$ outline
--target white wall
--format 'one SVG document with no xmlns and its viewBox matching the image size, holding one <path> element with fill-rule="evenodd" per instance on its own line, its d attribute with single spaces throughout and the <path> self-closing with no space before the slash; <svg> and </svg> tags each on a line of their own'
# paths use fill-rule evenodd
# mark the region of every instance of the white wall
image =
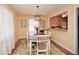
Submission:
<svg viewBox="0 0 79 59">
<path fill-rule="evenodd" d="M 7 54 L 11 54 L 11 49 L 14 48 L 14 22 L 13 24 L 14 20 L 13 22 L 13 16 L 11 12 L 3 5 L 0 5 L 0 54 L 4 54 L 2 55 Z"/>
</svg>

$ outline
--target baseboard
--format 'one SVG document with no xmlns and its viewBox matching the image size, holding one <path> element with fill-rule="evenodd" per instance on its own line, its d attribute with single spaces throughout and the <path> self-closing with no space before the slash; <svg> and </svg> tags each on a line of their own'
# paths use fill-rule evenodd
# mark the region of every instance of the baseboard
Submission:
<svg viewBox="0 0 79 59">
<path fill-rule="evenodd" d="M 63 47 L 54 41 L 52 40 L 50 41 L 61 51 L 67 55 L 76 55 L 72 53 Z"/>
<path fill-rule="evenodd" d="M 51 41 L 59 50 L 68 55 L 76 55 L 72 53 L 57 43 L 55 41 L 51 40 Z M 20 46 L 21 40 L 24 40 L 22 39 L 18 39 L 15 44 L 14 50 L 13 48 L 11 54 L 12 56 L 13 54 L 17 47 L 18 48 Z"/>
<path fill-rule="evenodd" d="M 13 55 L 13 54 L 17 47 L 18 48 L 20 45 L 22 40 L 27 38 L 22 38 L 18 39 L 15 43 L 15 46 L 13 50 L 12 48 L 11 55 Z"/>
</svg>

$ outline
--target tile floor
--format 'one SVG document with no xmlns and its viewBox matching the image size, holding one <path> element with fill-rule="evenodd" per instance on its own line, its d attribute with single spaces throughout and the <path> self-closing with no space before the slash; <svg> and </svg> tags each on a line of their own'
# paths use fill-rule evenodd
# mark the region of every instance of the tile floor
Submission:
<svg viewBox="0 0 79 59">
<path fill-rule="evenodd" d="M 28 55 L 27 50 L 26 51 L 27 46 L 25 42 L 25 41 L 24 39 L 21 43 L 21 45 L 14 51 L 13 55 Z M 51 43 L 51 47 L 50 50 L 51 48 L 50 55 L 66 55 L 62 52 L 57 48 L 52 44 L 54 43 Z"/>
</svg>

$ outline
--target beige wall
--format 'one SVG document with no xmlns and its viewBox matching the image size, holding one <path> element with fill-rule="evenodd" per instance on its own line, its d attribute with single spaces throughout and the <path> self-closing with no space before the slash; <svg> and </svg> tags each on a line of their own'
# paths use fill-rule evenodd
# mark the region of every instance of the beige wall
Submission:
<svg viewBox="0 0 79 59">
<path fill-rule="evenodd" d="M 15 11 L 15 9 L 12 7 L 12 5 L 9 4 L 8 5 L 5 5 L 7 9 L 9 9 L 13 15 L 14 18 L 14 36 L 15 36 L 15 43 L 19 38 L 25 38 L 26 37 L 26 33 L 28 29 L 28 27 L 24 28 L 21 27 L 21 18 L 23 21 L 24 19 L 27 20 L 27 24 L 28 24 L 28 21 L 29 19 L 33 19 L 34 18 L 34 15 L 20 14 Z M 48 25 L 47 23 L 48 23 L 47 20 L 49 18 L 47 16 L 43 16 L 41 17 L 43 20 L 45 20 L 45 28 L 47 28 L 47 25 Z M 27 26 L 28 26 L 28 25 Z"/>
<path fill-rule="evenodd" d="M 76 5 L 64 5 L 62 6 L 57 8 L 53 10 L 52 11 L 49 15 L 49 18 L 54 16 L 58 14 L 60 14 L 66 11 L 68 11 L 68 30 L 64 32 L 62 31 L 58 31 L 53 29 L 49 29 L 52 31 L 52 35 L 53 39 L 52 40 L 56 42 L 68 50 L 73 53 L 76 53 L 76 50 L 74 49 L 76 49 L 74 45 L 75 45 L 75 41 L 73 41 L 77 39 L 74 39 L 74 14 L 75 16 L 74 12 Z M 75 20 L 76 20 L 76 19 L 75 18 Z"/>
<path fill-rule="evenodd" d="M 48 28 L 48 18 L 52 17 L 63 12 L 68 11 L 68 17 L 69 15 L 68 22 L 68 31 L 64 32 L 63 31 L 59 31 L 51 29 L 50 30 L 52 31 L 52 35 L 53 39 L 51 40 L 53 40 L 59 44 L 73 53 L 76 53 L 74 46 L 75 45 L 74 40 L 74 7 L 79 6 L 79 5 L 65 5 L 61 6 L 51 11 L 53 12 L 49 13 L 49 16 L 43 16 L 42 19 L 45 20 L 45 28 Z M 25 37 L 26 35 L 26 31 L 27 33 L 28 28 L 21 28 L 20 25 L 20 19 L 24 19 L 28 20 L 33 18 L 33 16 L 24 14 L 18 14 L 11 5 L 6 5 L 9 10 L 13 13 L 14 17 L 14 24 L 15 28 L 14 26 L 15 30 L 14 28 L 15 32 L 15 42 L 18 38 L 19 40 L 19 37 Z"/>
<path fill-rule="evenodd" d="M 21 14 L 19 14 L 19 38 L 26 38 L 26 33 L 28 30 L 28 24 L 29 20 L 34 18 L 34 15 Z M 21 20 L 27 20 L 27 27 L 23 27 L 25 28 L 21 27 Z M 43 16 L 41 17 L 44 21 L 45 19 L 45 28 L 47 28 L 48 24 L 47 25 L 48 21 L 47 23 L 48 17 L 47 16 Z"/>
<path fill-rule="evenodd" d="M 19 17 L 19 38 L 26 38 L 26 33 L 28 30 L 28 24 L 29 18 L 30 20 L 33 16 L 25 14 L 20 14 L 18 15 Z M 25 27 L 21 27 L 21 22 L 22 20 L 26 20 L 27 22 L 27 26 Z"/>
</svg>

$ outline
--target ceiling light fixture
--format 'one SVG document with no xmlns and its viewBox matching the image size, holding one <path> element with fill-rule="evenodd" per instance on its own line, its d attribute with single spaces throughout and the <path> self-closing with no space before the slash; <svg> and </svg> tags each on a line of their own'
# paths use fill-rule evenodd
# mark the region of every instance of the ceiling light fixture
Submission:
<svg viewBox="0 0 79 59">
<path fill-rule="evenodd" d="M 36 13 L 34 17 L 35 17 L 35 20 L 40 20 L 41 18 L 40 19 L 41 15 L 39 13 L 39 6 L 36 6 Z"/>
</svg>

